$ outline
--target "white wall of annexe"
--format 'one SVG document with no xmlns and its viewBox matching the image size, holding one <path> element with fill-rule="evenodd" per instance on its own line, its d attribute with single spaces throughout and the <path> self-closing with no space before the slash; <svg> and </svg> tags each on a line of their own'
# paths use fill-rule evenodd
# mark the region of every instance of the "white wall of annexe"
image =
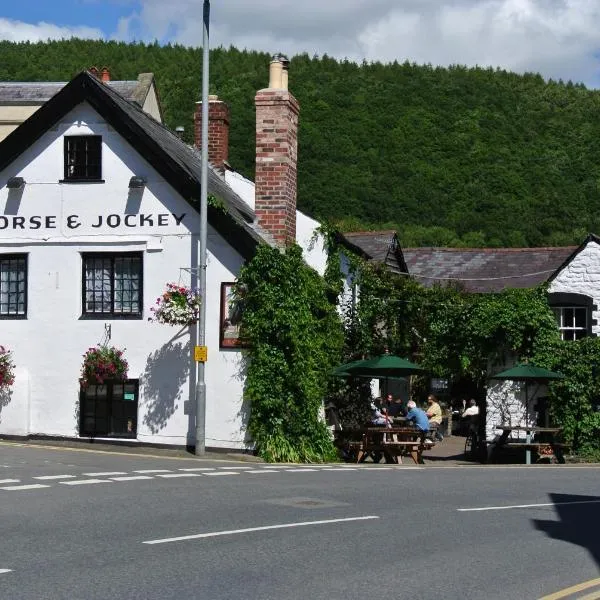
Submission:
<svg viewBox="0 0 600 600">
<path fill-rule="evenodd" d="M 137 440 L 146 442 L 183 445 L 194 441 L 194 368 L 190 330 L 148 322 L 149 310 L 168 282 L 193 283 L 190 269 L 194 266 L 198 226 L 197 212 L 97 113 L 85 102 L 74 109 L 0 174 L 0 253 L 28 253 L 27 319 L 21 320 L 0 320 L 0 343 L 12 350 L 17 368 L 11 399 L 0 402 L 0 434 L 78 436 L 79 374 L 84 352 L 102 340 L 106 323 L 111 324 L 111 344 L 126 349 L 130 378 L 140 378 Z M 245 448 L 242 359 L 240 351 L 219 349 L 220 283 L 235 280 L 244 260 L 224 238 L 209 226 L 207 245 L 208 252 L 206 337 L 209 353 L 206 371 L 207 396 L 206 443 L 208 447 Z M 106 252 L 143 251 L 143 320 L 82 320 L 82 252 Z M 58 183 L 63 177 L 63 135 L 102 135 L 102 172 L 105 183 Z M 146 177 L 147 183 L 144 190 L 128 190 L 128 182 L 133 175 Z M 11 176 L 21 176 L 27 182 L 22 190 L 7 190 L 6 183 Z"/>
</svg>

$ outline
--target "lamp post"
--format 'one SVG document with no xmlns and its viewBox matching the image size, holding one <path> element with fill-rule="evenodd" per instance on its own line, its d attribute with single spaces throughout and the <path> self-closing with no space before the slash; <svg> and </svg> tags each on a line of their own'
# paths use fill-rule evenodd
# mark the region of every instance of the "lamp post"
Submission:
<svg viewBox="0 0 600 600">
<path fill-rule="evenodd" d="M 209 73 L 209 36 L 210 0 L 203 0 L 203 56 L 202 79 L 202 116 L 201 139 L 201 180 L 199 222 L 199 230 L 197 270 L 199 292 L 201 299 L 199 318 L 196 324 L 196 342 L 198 346 L 205 346 L 206 304 L 206 275 L 207 263 L 206 252 L 207 230 L 208 162 L 208 127 L 209 113 L 208 109 Z M 205 361 L 196 361 L 196 387 L 195 391 L 196 409 L 195 455 L 205 455 L 206 388 L 205 379 Z"/>
</svg>

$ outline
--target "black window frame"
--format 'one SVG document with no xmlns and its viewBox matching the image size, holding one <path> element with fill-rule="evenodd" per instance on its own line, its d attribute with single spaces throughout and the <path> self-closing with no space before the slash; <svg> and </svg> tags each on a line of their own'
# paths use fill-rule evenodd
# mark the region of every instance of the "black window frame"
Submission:
<svg viewBox="0 0 600 600">
<path fill-rule="evenodd" d="M 81 281 L 82 289 L 82 310 L 81 319 L 106 319 L 129 320 L 142 320 L 144 310 L 143 306 L 144 262 L 144 253 L 140 251 L 124 252 L 90 252 L 82 253 L 82 277 Z M 115 311 L 115 259 L 122 259 L 124 258 L 139 258 L 139 263 L 138 312 L 123 312 Z M 87 310 L 86 294 L 87 290 L 86 267 L 87 261 L 95 259 L 111 259 L 110 294 L 110 298 L 111 310 L 103 312 L 92 312 Z"/>
<path fill-rule="evenodd" d="M 139 414 L 139 379 L 127 379 L 122 381 L 113 380 L 107 381 L 100 385 L 92 384 L 87 390 L 80 387 L 79 424 L 79 437 L 92 438 L 98 437 L 103 438 L 136 439 Z M 126 386 L 133 386 L 134 399 L 129 401 L 124 399 Z M 133 409 L 130 416 L 119 414 L 120 410 L 131 407 Z M 126 424 L 124 429 L 115 427 L 115 423 L 119 421 Z M 104 395 L 98 394 L 98 387 L 104 387 L 106 392 Z M 123 389 L 121 394 L 116 393 L 115 386 L 121 386 Z M 107 427 L 101 429 L 98 425 L 104 419 Z M 86 427 L 86 422 L 93 421 L 93 427 Z M 131 430 L 127 432 L 127 423 L 131 421 Z M 104 417 L 97 415 L 103 409 L 105 413 Z"/>
<path fill-rule="evenodd" d="M 64 179 L 61 180 L 62 183 L 81 182 L 98 182 L 103 183 L 102 174 L 102 135 L 73 135 L 63 137 L 64 153 Z M 93 173 L 89 174 L 84 174 L 70 175 L 69 170 L 71 165 L 70 156 L 70 150 L 69 145 L 71 140 L 83 143 L 94 139 L 97 143 L 98 162 Z M 89 148 L 85 147 L 76 152 L 78 156 L 84 155 L 83 167 L 86 172 L 91 168 L 88 162 Z"/>
<path fill-rule="evenodd" d="M 28 309 L 28 253 L 9 253 L 7 254 L 0 254 L 0 279 L 4 261 L 5 262 L 12 261 L 23 261 L 24 263 L 23 274 L 24 288 L 23 313 L 10 313 L 2 314 L 0 304 L 0 320 L 23 320 L 27 319 Z M 12 305 L 9 300 L 8 306 Z M 18 301 L 16 305 L 18 309 Z M 17 294 L 20 294 L 17 289 Z"/>
</svg>

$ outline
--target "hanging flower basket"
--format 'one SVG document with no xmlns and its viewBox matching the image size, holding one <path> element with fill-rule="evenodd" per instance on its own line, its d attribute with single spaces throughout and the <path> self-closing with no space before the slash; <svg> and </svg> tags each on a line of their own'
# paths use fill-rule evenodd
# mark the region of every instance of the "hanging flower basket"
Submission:
<svg viewBox="0 0 600 600">
<path fill-rule="evenodd" d="M 12 353 L 3 346 L 0 346 L 0 390 L 7 389 L 14 383 L 14 370 L 15 366 L 12 360 Z"/>
<path fill-rule="evenodd" d="M 123 356 L 123 351 L 114 347 L 104 346 L 91 347 L 83 356 L 84 358 L 81 373 L 80 383 L 84 389 L 91 385 L 103 385 L 107 380 L 116 381 L 122 381 L 127 379 L 128 371 L 128 363 Z"/>
<path fill-rule="evenodd" d="M 163 324 L 184 326 L 196 323 L 199 317 L 199 311 L 201 303 L 201 298 L 197 290 L 175 284 L 169 283 L 165 292 L 156 301 L 155 305 L 149 309 L 154 314 L 148 320 Z"/>
</svg>

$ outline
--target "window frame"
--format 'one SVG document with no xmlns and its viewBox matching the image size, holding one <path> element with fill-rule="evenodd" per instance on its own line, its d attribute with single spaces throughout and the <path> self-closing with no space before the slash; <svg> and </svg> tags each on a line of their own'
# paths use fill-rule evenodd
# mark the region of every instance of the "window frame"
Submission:
<svg viewBox="0 0 600 600">
<path fill-rule="evenodd" d="M 144 309 L 143 303 L 144 265 L 144 251 L 126 251 L 124 252 L 82 252 L 81 255 L 81 298 L 82 302 L 80 319 L 85 320 L 104 319 L 127 320 L 139 320 L 143 319 Z M 87 290 L 86 283 L 86 265 L 88 259 L 111 259 L 111 288 L 110 292 L 111 298 L 111 312 L 87 312 L 86 295 Z M 140 266 L 139 273 L 139 278 L 138 301 L 139 311 L 134 313 L 120 312 L 115 312 L 115 260 L 121 258 L 138 258 Z"/>
<path fill-rule="evenodd" d="M 573 338 L 575 340 L 565 339 L 564 332 L 585 332 L 582 337 L 588 337 L 593 335 L 593 326 L 597 325 L 597 321 L 592 318 L 593 311 L 597 311 L 597 307 L 590 296 L 574 293 L 551 293 L 549 296 L 549 305 L 553 312 L 556 319 L 557 325 L 561 338 L 565 341 L 575 341 L 582 338 Z M 563 311 L 566 309 L 585 310 L 586 320 L 585 327 L 562 327 L 563 315 Z"/>
<path fill-rule="evenodd" d="M 29 272 L 28 267 L 29 257 L 28 253 L 6 253 L 8 254 L 0 253 L 0 274 L 2 270 L 2 262 L 6 260 L 23 260 L 24 262 L 24 300 L 23 302 L 24 310 L 23 314 L 12 314 L 10 313 L 4 314 L 0 312 L 0 320 L 26 320 L 28 317 L 28 294 Z"/>
<path fill-rule="evenodd" d="M 103 183 L 105 179 L 102 179 L 103 155 L 102 135 L 89 134 L 88 135 L 67 135 L 63 136 L 63 146 L 64 162 L 63 179 L 59 181 L 62 183 Z M 94 177 L 83 176 L 69 176 L 69 145 L 68 141 L 78 139 L 93 139 L 91 138 L 98 140 L 99 146 L 98 150 L 99 154 L 98 171 Z M 87 161 L 85 166 L 87 169 Z"/>
</svg>

